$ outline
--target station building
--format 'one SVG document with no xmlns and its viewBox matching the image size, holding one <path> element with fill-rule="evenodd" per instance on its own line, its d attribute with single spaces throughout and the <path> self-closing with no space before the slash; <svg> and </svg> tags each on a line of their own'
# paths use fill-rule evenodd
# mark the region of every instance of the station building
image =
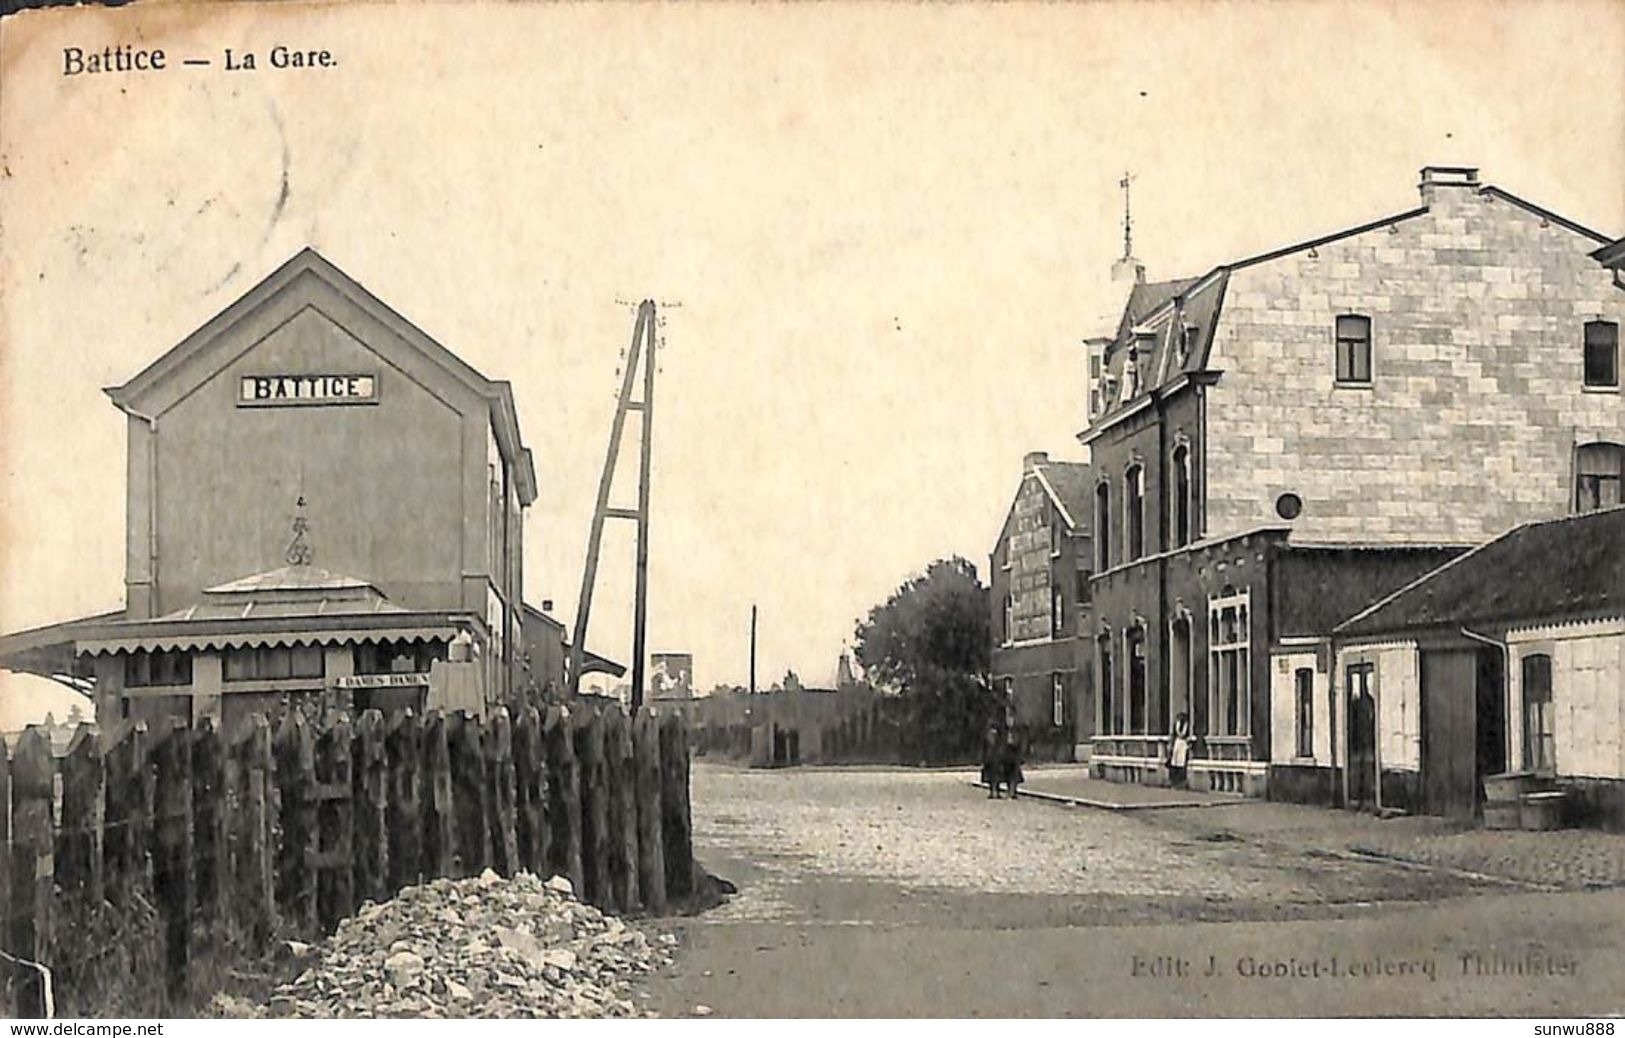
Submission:
<svg viewBox="0 0 1625 1038">
<path fill-rule="evenodd" d="M 229 728 L 253 712 L 438 706 L 479 712 L 523 692 L 528 679 L 527 618 L 545 617 L 522 602 L 523 514 L 538 496 L 531 453 L 522 440 L 510 384 L 485 377 L 312 250 L 304 250 L 126 383 L 105 391 L 128 422 L 125 609 L 0 638 L 0 666 L 89 682 L 99 721 L 213 718 Z M 554 682 L 556 623 L 538 632 L 548 643 L 534 664 Z"/>
</svg>

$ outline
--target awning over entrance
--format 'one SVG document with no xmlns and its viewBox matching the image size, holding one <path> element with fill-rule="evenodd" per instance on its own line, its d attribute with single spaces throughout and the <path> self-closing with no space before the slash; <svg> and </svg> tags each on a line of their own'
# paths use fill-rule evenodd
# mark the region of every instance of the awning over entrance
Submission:
<svg viewBox="0 0 1625 1038">
<path fill-rule="evenodd" d="M 49 677 L 75 674 L 77 638 L 87 629 L 123 619 L 124 611 L 120 609 L 0 636 L 0 669 Z"/>
</svg>

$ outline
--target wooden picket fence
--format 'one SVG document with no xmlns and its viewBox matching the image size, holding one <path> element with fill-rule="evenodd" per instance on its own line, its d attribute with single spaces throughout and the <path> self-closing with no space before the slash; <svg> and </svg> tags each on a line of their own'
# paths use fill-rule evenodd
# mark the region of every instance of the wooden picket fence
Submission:
<svg viewBox="0 0 1625 1038">
<path fill-rule="evenodd" d="M 631 720 L 620 709 L 515 708 L 481 720 L 454 713 L 383 717 L 375 710 L 316 724 L 294 711 L 273 726 L 256 715 L 228 740 L 207 721 L 156 732 L 137 722 L 106 733 L 81 725 L 64 757 L 54 758 L 46 730 L 30 727 L 0 760 L 0 1015 L 103 1015 L 111 1010 L 105 992 L 126 975 L 137 973 L 146 1015 L 186 1012 L 220 970 L 265 953 L 277 939 L 320 936 L 366 901 L 385 901 L 402 888 L 428 879 L 523 872 L 569 877 L 579 897 L 610 912 L 659 914 L 694 891 L 687 731 L 680 717 L 643 713 Z"/>
</svg>

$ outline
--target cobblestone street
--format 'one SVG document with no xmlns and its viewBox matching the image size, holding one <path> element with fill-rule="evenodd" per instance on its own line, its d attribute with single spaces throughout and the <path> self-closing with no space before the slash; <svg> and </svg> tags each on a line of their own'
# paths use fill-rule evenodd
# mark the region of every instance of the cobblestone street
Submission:
<svg viewBox="0 0 1625 1038">
<path fill-rule="evenodd" d="M 1461 833 L 1420 818 L 1387 822 L 1330 811 L 1244 801 L 1212 807 L 1114 811 L 1033 800 L 989 800 L 967 771 L 847 768 L 759 771 L 702 762 L 692 772 L 696 853 L 709 869 L 740 888 L 725 905 L 675 926 L 685 948 L 674 971 L 649 985 L 650 1005 L 664 1015 L 795 1016 L 1069 1016 L 1348 1015 L 1608 1011 L 1625 1007 L 1625 986 L 1613 964 L 1625 937 L 1625 893 L 1617 890 L 1561 892 L 1532 886 L 1534 880 L 1575 887 L 1608 873 L 1621 839 L 1603 834 Z M 1258 967 L 1346 974 L 1352 961 L 1374 970 L 1423 971 L 1364 984 L 1259 980 Z M 1494 963 L 1535 958 L 1571 972 L 1508 976 L 1509 967 L 1480 976 L 1477 956 Z M 1541 836 L 1554 836 L 1571 851 L 1536 869 Z"/>
</svg>

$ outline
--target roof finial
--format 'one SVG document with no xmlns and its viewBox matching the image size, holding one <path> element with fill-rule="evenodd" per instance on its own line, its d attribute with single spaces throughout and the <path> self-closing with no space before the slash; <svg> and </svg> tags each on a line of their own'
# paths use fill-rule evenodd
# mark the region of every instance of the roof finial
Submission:
<svg viewBox="0 0 1625 1038">
<path fill-rule="evenodd" d="M 1124 198 L 1124 216 L 1123 220 L 1124 232 L 1124 246 L 1123 259 L 1128 260 L 1133 258 L 1132 241 L 1132 228 L 1130 191 L 1131 183 L 1134 178 L 1131 172 L 1125 171 L 1123 178 L 1119 181 L 1119 185 L 1123 192 Z"/>
<path fill-rule="evenodd" d="M 292 522 L 293 538 L 285 554 L 285 559 L 290 566 L 309 566 L 313 558 L 313 549 L 305 539 L 308 528 L 308 521 L 304 513 L 307 501 L 302 494 L 297 498 L 296 505 L 298 511 Z"/>
</svg>

